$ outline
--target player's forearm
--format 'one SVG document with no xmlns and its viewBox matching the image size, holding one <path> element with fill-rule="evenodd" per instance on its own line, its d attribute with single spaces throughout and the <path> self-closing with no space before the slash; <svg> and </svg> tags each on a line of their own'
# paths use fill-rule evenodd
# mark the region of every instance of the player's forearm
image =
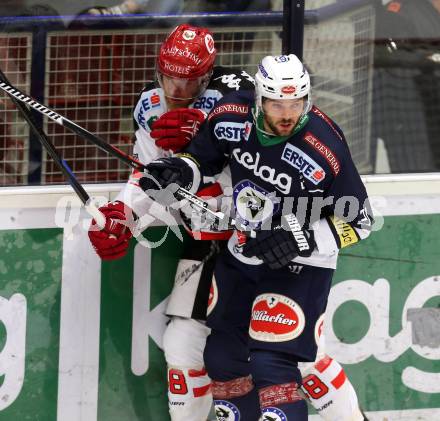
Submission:
<svg viewBox="0 0 440 421">
<path fill-rule="evenodd" d="M 214 177 L 220 174 L 224 169 L 227 157 L 226 152 L 217 148 L 219 147 L 211 142 L 209 137 L 204 137 L 196 136 L 192 141 L 189 146 L 182 151 L 181 155 L 185 155 L 194 160 L 197 164 L 200 172 L 202 176 Z"/>
<path fill-rule="evenodd" d="M 329 217 L 323 218 L 313 224 L 313 229 L 315 236 L 315 242 L 320 253 L 331 256 L 337 253 L 339 249 L 351 246 L 366 238 L 370 235 L 372 226 L 372 216 L 365 214 L 364 224 L 358 220 L 349 222 L 339 218 L 333 215 Z"/>
</svg>

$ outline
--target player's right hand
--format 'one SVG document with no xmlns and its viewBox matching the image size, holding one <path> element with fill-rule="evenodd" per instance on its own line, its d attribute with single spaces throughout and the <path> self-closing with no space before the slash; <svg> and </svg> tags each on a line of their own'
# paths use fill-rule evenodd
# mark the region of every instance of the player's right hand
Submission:
<svg viewBox="0 0 440 421">
<path fill-rule="evenodd" d="M 160 118 L 153 123 L 150 135 L 155 139 L 155 145 L 165 150 L 172 150 L 174 153 L 181 150 L 188 145 L 193 138 L 198 132 L 200 126 L 206 118 L 207 114 L 199 109 L 183 108 L 179 108 L 167 112 L 160 116 Z"/>
<path fill-rule="evenodd" d="M 193 184 L 194 174 L 192 169 L 186 161 L 177 157 L 170 157 L 166 158 L 161 158 L 151 162 L 146 167 L 145 173 L 143 177 L 139 179 L 139 185 L 146 194 L 158 202 L 166 206 L 170 205 L 174 202 L 178 201 L 174 195 L 179 187 L 190 190 Z"/>
<path fill-rule="evenodd" d="M 114 260 L 122 257 L 126 254 L 132 234 L 129 226 L 132 226 L 134 221 L 134 214 L 131 208 L 119 201 L 110 202 L 99 208 L 106 218 L 105 228 L 101 229 L 96 225 L 96 221 L 93 219 L 89 228 L 88 235 L 94 249 L 98 255 L 103 260 Z"/>
<path fill-rule="evenodd" d="M 316 245 L 314 239 L 313 232 L 300 225 L 296 217 L 293 213 L 276 218 L 272 222 L 272 228 L 258 231 L 255 238 L 248 238 L 242 248 L 242 254 L 246 257 L 251 257 L 255 256 L 264 262 L 272 269 L 280 269 L 288 265 L 296 256 L 305 257 L 310 257 Z"/>
</svg>

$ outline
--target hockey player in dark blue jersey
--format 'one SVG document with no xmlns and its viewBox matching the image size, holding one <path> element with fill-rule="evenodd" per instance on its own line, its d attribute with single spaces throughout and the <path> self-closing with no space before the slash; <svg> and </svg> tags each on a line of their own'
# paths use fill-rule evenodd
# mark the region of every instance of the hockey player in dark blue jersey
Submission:
<svg viewBox="0 0 440 421">
<path fill-rule="evenodd" d="M 138 160 L 146 164 L 156 159 L 169 156 L 189 143 L 202 122 L 218 100 L 228 93 L 241 89 L 253 89 L 253 79 L 243 71 L 214 65 L 216 52 L 212 34 L 208 29 L 185 24 L 181 24 L 175 28 L 161 44 L 156 62 L 157 81 L 147 83 L 137 99 L 133 112 L 136 140 L 133 151 Z M 209 227 L 187 226 L 192 237 L 206 241 L 186 241 L 182 257 L 179 261 L 172 290 L 165 313 L 170 317 L 163 338 L 163 349 L 168 370 L 168 398 L 171 421 L 206 421 L 212 405 L 211 382 L 204 368 L 203 351 L 209 330 L 204 323 L 208 297 L 217 249 L 223 247 L 231 232 L 210 232 Z M 91 223 L 89 237 L 96 252 L 104 260 L 119 259 L 127 253 L 132 233 L 127 224 L 120 222 L 136 218 L 136 226 L 141 223 L 143 215 L 151 218 L 149 214 L 152 202 L 139 187 L 138 180 L 141 174 L 135 169 L 115 199 L 99 209 L 107 218 L 105 229 L 99 230 Z M 222 194 L 221 180 L 215 183 L 205 183 L 198 192 L 199 196 L 213 196 Z"/>
<path fill-rule="evenodd" d="M 196 192 L 202 177 L 217 175 L 229 163 L 237 229 L 229 241 L 228 247 L 217 260 L 208 308 L 208 326 L 212 329 L 205 350 L 205 364 L 212 381 L 212 388 L 218 419 L 256 421 L 260 418 L 283 420 L 307 420 L 307 407 L 299 390 L 302 382 L 298 363 L 315 361 L 318 340 L 339 249 L 352 245 L 367 237 L 371 230 L 372 219 L 366 192 L 352 159 L 342 131 L 332 120 L 312 104 L 309 74 L 295 55 L 265 57 L 260 64 L 256 77 L 256 92 L 235 92 L 219 101 L 192 142 L 180 156 L 156 160 L 147 166 L 150 176 L 140 179 L 140 186 L 152 197 L 158 188 L 167 188 L 172 182 Z M 309 385 L 305 379 L 303 385 L 306 391 L 313 392 L 313 378 Z M 323 369 L 332 361 L 323 359 L 319 367 Z M 254 239 L 247 236 L 251 229 L 257 233 Z M 350 419 L 362 419 L 360 413 Z"/>
</svg>

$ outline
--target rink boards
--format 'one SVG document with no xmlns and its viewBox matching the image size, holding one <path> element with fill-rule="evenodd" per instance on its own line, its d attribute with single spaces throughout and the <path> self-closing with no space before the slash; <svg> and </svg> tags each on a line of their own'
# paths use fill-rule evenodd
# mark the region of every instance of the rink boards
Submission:
<svg viewBox="0 0 440 421">
<path fill-rule="evenodd" d="M 161 348 L 161 336 L 167 319 L 162 315 L 183 243 L 172 232 L 166 235 L 166 226 L 151 227 L 146 234 L 151 241 L 165 241 L 160 247 L 149 249 L 134 241 L 128 255 L 120 261 L 101 263 L 92 250 L 87 237 L 88 216 L 80 211 L 69 188 L 62 187 L 2 189 L 0 193 L 0 351 L 0 365 L 3 378 L 0 384 L 0 420 L 118 421 L 123 419 L 167 421 L 165 366 Z M 326 332 L 328 353 L 342 363 L 357 391 L 362 405 L 372 420 L 440 420 L 440 260 L 437 255 L 440 233 L 440 184 L 438 177 L 427 175 L 402 177 L 369 177 L 365 179 L 370 195 L 382 195 L 373 201 L 378 212 L 384 217 L 384 226 L 365 242 L 348 249 L 341 255 L 328 306 Z M 89 192 L 104 199 L 113 197 L 119 185 L 87 186 Z M 68 203 L 74 203 L 65 213 Z"/>
</svg>

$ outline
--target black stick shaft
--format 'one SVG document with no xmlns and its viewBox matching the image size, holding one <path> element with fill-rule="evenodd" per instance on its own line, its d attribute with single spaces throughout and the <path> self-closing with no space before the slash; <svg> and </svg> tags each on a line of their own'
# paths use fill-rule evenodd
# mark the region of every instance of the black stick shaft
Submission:
<svg viewBox="0 0 440 421">
<path fill-rule="evenodd" d="M 6 91 L 9 96 L 26 121 L 37 138 L 61 171 L 77 195 L 88 210 L 92 212 L 92 216 L 97 217 L 98 225 L 102 225 L 98 220 L 102 221 L 103 216 L 97 209 L 90 209 L 94 206 L 91 203 L 90 197 L 78 180 L 64 159 L 62 159 L 52 142 L 48 138 L 45 132 L 38 126 L 28 108 L 13 95 L 7 91 Z M 0 68 L 0 77 L 3 81 L 2 83 L 8 84 L 8 79 Z M 104 226 L 105 224 L 105 216 L 104 218 Z M 97 210 L 99 214 L 96 213 Z"/>
<path fill-rule="evenodd" d="M 8 94 L 13 99 L 16 104 L 18 103 L 28 111 L 22 103 L 27 104 L 49 118 L 87 140 L 93 143 L 105 152 L 121 160 L 128 165 L 133 168 L 143 171 L 146 167 L 138 161 L 111 145 L 92 133 L 77 124 L 54 111 L 30 97 L 8 83 L 4 77 L 4 81 L 0 81 L 0 88 Z M 207 203 L 189 192 L 181 188 L 177 192 L 182 199 L 184 198 L 190 200 L 194 206 L 198 206 L 200 210 L 210 213 L 219 219 L 227 218 L 226 215 L 212 211 Z M 235 226 L 235 220 L 231 221 Z"/>
<path fill-rule="evenodd" d="M 82 137 L 86 140 L 92 142 L 102 150 L 107 153 L 114 156 L 133 168 L 143 171 L 144 165 L 127 154 L 77 124 L 47 107 L 37 101 L 3 80 L 4 81 L 0 81 L 0 88 L 12 97 L 21 102 L 28 105 L 39 112 L 52 120 L 58 124 L 66 128 Z"/>
</svg>

